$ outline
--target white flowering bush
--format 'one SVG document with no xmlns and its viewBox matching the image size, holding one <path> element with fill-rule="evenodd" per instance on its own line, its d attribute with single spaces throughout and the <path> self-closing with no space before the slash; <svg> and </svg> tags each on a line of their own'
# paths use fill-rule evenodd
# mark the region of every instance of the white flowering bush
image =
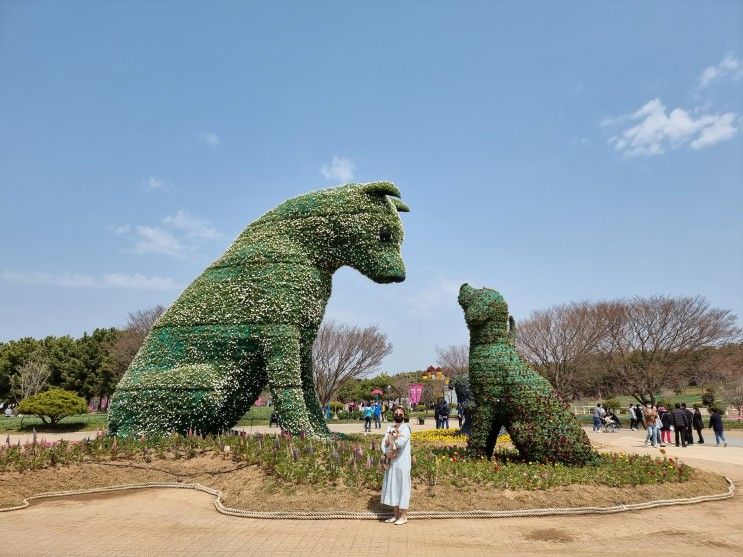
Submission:
<svg viewBox="0 0 743 557">
<path fill-rule="evenodd" d="M 404 233 L 397 213 L 409 210 L 398 198 L 401 192 L 388 181 L 365 184 L 355 184 L 314 192 L 286 201 L 247 227 L 230 247 L 189 286 L 157 322 L 114 392 L 109 411 L 109 431 L 118 435 L 196 431 L 212 434 L 233 427 L 268 384 L 282 427 L 293 434 L 329 435 L 314 388 L 311 349 L 331 293 L 331 275 L 342 266 L 351 266 L 377 283 L 401 282 L 405 277 L 405 267 L 399 252 Z"/>
</svg>

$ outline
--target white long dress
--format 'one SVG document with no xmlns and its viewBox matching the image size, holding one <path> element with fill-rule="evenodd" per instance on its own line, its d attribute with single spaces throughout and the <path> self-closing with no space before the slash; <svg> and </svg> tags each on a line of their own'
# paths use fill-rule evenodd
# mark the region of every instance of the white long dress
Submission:
<svg viewBox="0 0 743 557">
<path fill-rule="evenodd" d="M 401 425 L 399 435 L 395 443 L 397 454 L 384 474 L 381 495 L 382 504 L 399 507 L 406 510 L 409 506 L 411 490 L 411 460 L 410 427 L 406 425 Z M 394 426 L 388 426 L 381 445 L 383 454 L 385 452 L 386 442 Z"/>
</svg>

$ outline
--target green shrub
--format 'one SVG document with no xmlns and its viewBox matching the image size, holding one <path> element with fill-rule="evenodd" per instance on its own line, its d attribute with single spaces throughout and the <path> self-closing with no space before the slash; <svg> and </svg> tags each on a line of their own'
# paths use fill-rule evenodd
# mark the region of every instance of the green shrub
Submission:
<svg viewBox="0 0 743 557">
<path fill-rule="evenodd" d="M 706 389 L 708 390 L 702 395 L 701 399 L 704 406 L 709 407 L 714 404 L 715 400 L 715 396 L 714 392 L 710 389 Z"/>
<path fill-rule="evenodd" d="M 362 412 L 358 410 L 351 412 L 345 410 L 341 410 L 337 413 L 339 420 L 362 420 L 363 416 Z"/>
<path fill-rule="evenodd" d="M 25 414 L 30 414 L 38 416 L 44 424 L 56 424 L 66 416 L 87 413 L 87 404 L 85 400 L 73 392 L 60 389 L 52 389 L 24 399 L 20 402 L 17 408 L 18 413 Z"/>
<path fill-rule="evenodd" d="M 334 413 L 337 413 L 345 408 L 344 404 L 340 402 L 336 401 L 331 401 L 330 404 L 331 411 Z"/>
<path fill-rule="evenodd" d="M 656 405 L 659 409 L 662 405 L 663 406 L 669 411 L 673 410 L 674 406 L 669 400 L 661 399 L 660 399 L 656 401 Z"/>
<path fill-rule="evenodd" d="M 619 400 L 615 398 L 608 398 L 603 404 L 604 408 L 607 410 L 613 410 L 615 411 L 619 410 L 623 406 Z"/>
</svg>

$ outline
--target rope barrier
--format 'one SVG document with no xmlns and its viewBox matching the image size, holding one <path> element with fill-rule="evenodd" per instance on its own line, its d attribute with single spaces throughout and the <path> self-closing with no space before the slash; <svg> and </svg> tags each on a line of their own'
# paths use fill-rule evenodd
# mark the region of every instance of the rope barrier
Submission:
<svg viewBox="0 0 743 557">
<path fill-rule="evenodd" d="M 325 520 L 333 519 L 378 520 L 391 517 L 393 513 L 385 513 L 345 511 L 255 511 L 226 507 L 222 501 L 222 491 L 196 483 L 150 482 L 148 483 L 117 485 L 104 487 L 43 493 L 26 497 L 21 505 L 12 507 L 0 508 L 0 512 L 7 512 L 27 508 L 33 500 L 56 498 L 70 496 L 155 488 L 190 489 L 207 493 L 213 496 L 215 509 L 224 515 L 258 519 Z M 407 516 L 414 519 L 489 518 L 526 517 L 533 516 L 568 515 L 609 514 L 671 506 L 695 504 L 732 498 L 735 492 L 736 486 L 730 478 L 723 476 L 728 483 L 728 492 L 687 498 L 655 500 L 646 502 L 624 504 L 607 507 L 573 507 L 506 510 L 428 511 L 410 511 Z"/>
</svg>

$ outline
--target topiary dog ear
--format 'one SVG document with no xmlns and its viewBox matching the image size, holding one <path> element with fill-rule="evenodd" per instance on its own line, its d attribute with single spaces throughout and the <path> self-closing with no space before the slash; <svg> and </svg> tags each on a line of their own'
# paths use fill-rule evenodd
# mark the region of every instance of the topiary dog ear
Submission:
<svg viewBox="0 0 743 557">
<path fill-rule="evenodd" d="M 384 181 L 373 182 L 362 185 L 361 187 L 364 192 L 370 195 L 383 196 L 388 196 L 401 197 L 401 192 L 393 183 Z"/>
<path fill-rule="evenodd" d="M 394 198 L 389 199 L 395 207 L 398 212 L 410 212 L 410 210 L 408 206 L 404 203 L 398 199 Z"/>
</svg>

